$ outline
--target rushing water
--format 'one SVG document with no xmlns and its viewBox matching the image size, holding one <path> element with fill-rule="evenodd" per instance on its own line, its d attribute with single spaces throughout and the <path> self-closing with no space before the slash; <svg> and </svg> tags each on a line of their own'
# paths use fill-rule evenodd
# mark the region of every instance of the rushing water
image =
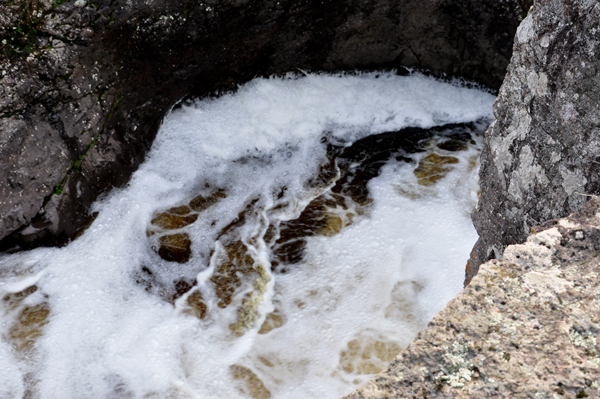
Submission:
<svg viewBox="0 0 600 399">
<path fill-rule="evenodd" d="M 491 115 L 492 95 L 417 75 L 403 77 L 385 73 L 350 76 L 312 75 L 279 79 L 257 79 L 240 88 L 238 92 L 184 106 L 168 114 L 149 155 L 126 188 L 115 191 L 95 204 L 96 220 L 84 234 L 64 248 L 45 248 L 0 257 L 0 398 L 278 398 L 283 399 L 332 398 L 341 397 L 382 369 L 461 288 L 464 264 L 476 236 L 468 215 L 477 200 L 477 170 L 481 134 Z"/>
</svg>

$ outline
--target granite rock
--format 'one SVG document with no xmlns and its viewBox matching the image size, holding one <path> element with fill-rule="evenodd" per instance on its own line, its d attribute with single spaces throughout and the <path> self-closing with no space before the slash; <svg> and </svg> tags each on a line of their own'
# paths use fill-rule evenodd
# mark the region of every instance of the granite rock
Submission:
<svg viewBox="0 0 600 399">
<path fill-rule="evenodd" d="M 600 80 L 598 56 L 600 52 L 600 2 L 584 0 L 538 0 L 519 27 L 514 42 L 514 52 L 505 78 L 494 106 L 495 120 L 486 133 L 480 171 L 481 197 L 472 218 L 480 237 L 472 252 L 466 271 L 466 284 L 477 271 L 479 264 L 493 258 L 500 258 L 506 246 L 523 241 L 530 232 L 530 227 L 551 219 L 565 216 L 580 209 L 587 202 L 589 194 L 600 194 Z"/>
<path fill-rule="evenodd" d="M 406 349 L 401 352 L 385 371 L 345 398 L 349 399 L 418 398 L 560 398 L 600 397 L 600 350 L 598 346 L 600 335 L 600 263 L 597 256 L 600 249 L 600 197 L 594 197 L 581 211 L 563 219 L 550 221 L 541 226 L 531 228 L 532 233 L 524 243 L 507 246 L 502 260 L 491 260 L 484 264 L 468 286 L 439 313 Z"/>
</svg>

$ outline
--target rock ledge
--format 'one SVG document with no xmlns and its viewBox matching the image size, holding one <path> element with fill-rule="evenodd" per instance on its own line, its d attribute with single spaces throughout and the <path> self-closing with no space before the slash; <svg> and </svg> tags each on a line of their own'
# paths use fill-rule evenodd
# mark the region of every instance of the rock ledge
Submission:
<svg viewBox="0 0 600 399">
<path fill-rule="evenodd" d="M 502 260 L 492 260 L 482 265 L 468 287 L 439 312 L 408 348 L 400 353 L 387 369 L 345 399 L 371 398 L 450 397 L 472 398 L 489 397 L 565 398 L 598 397 L 600 393 L 600 350 L 597 343 L 600 332 L 600 261 L 600 197 L 594 197 L 582 210 L 563 219 L 551 221 L 532 229 L 535 233 L 529 236 L 525 243 L 506 247 Z"/>
</svg>

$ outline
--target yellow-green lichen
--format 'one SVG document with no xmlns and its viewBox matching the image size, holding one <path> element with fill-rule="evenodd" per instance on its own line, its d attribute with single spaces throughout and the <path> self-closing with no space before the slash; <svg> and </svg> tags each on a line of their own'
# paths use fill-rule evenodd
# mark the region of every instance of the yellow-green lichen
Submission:
<svg viewBox="0 0 600 399">
<path fill-rule="evenodd" d="M 463 388 L 465 382 L 471 381 L 473 374 L 473 364 L 467 359 L 468 349 L 463 338 L 453 342 L 451 351 L 448 347 L 444 346 L 446 352 L 444 355 L 444 366 L 442 366 L 442 370 L 436 377 L 436 381 L 445 383 L 454 388 Z"/>
</svg>

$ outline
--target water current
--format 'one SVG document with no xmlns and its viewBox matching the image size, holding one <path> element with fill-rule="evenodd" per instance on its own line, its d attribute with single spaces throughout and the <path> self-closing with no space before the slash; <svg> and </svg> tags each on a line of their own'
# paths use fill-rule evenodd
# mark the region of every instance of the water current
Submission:
<svg viewBox="0 0 600 399">
<path fill-rule="evenodd" d="M 492 94 L 414 74 L 371 73 L 350 75 L 312 75 L 253 80 L 234 93 L 179 106 L 166 117 L 150 152 L 126 188 L 114 190 L 94 204 L 95 221 L 79 238 L 62 248 L 43 248 L 0 256 L 0 398 L 124 398 L 333 399 L 343 396 L 382 370 L 462 287 L 463 267 L 477 236 L 468 216 L 477 201 L 477 172 L 482 133 L 491 119 Z"/>
</svg>

